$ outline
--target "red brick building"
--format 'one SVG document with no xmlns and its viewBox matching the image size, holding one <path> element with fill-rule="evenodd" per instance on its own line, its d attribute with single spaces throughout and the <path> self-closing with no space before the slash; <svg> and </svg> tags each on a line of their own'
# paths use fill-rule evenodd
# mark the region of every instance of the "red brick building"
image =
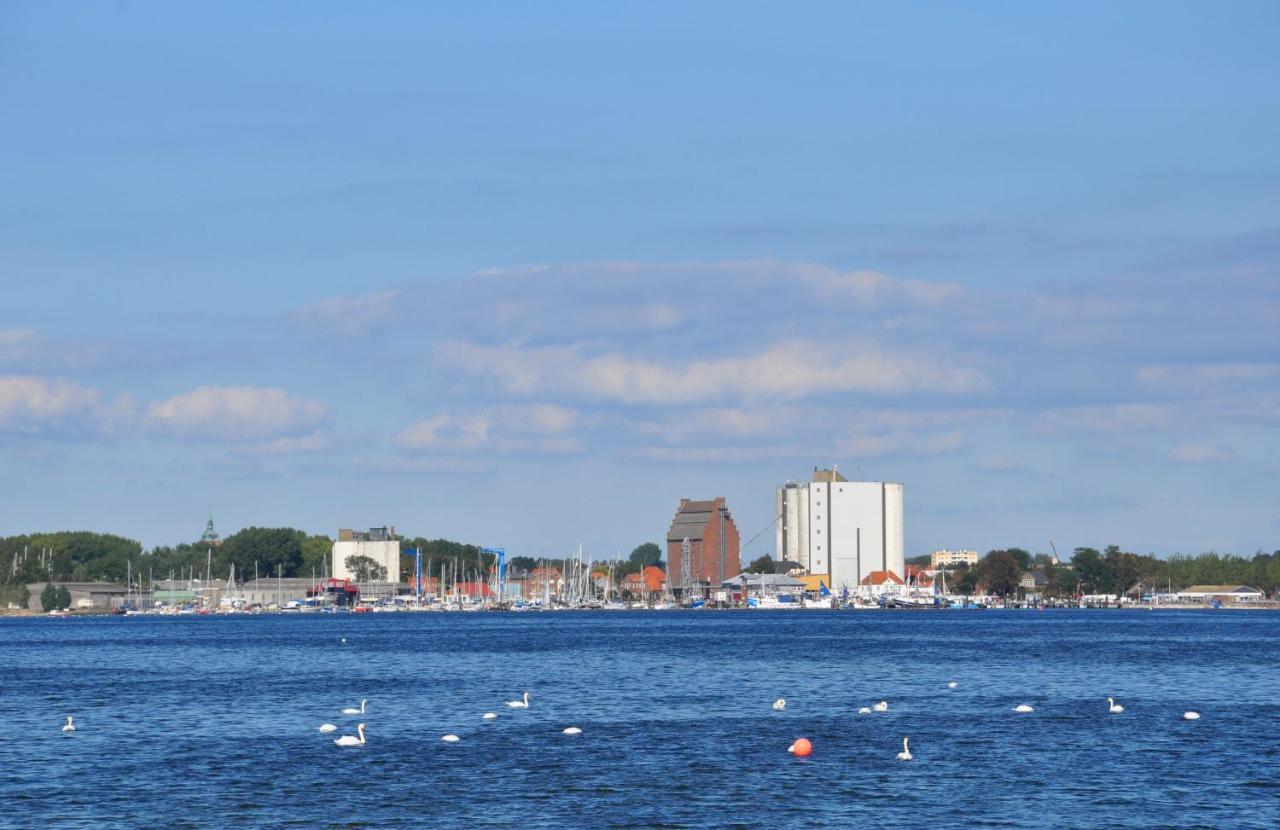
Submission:
<svg viewBox="0 0 1280 830">
<path fill-rule="evenodd" d="M 722 582 L 740 574 L 740 536 L 722 496 L 711 500 L 698 501 L 682 499 L 667 535 L 667 559 L 670 582 L 673 588 L 682 588 L 685 571 L 682 551 L 687 539 L 690 564 L 689 575 L 693 581 L 718 588 Z"/>
</svg>

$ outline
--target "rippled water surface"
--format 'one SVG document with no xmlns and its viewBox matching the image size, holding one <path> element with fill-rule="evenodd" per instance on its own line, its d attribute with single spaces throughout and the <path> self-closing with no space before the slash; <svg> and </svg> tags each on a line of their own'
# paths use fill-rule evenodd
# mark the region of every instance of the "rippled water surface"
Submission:
<svg viewBox="0 0 1280 830">
<path fill-rule="evenodd" d="M 324 615 L 192 618 L 3 619 L 0 628 L 0 827 L 705 827 L 1280 828 L 1280 614 L 1264 612 L 942 612 L 655 612 Z M 343 750 L 315 730 L 325 720 L 354 735 L 356 719 L 339 712 L 367 697 L 368 744 Z M 799 735 L 812 739 L 814 754 L 798 761 L 784 750 Z M 883 698 L 889 712 L 860 717 L 855 710 Z M 527 689 L 533 700 L 527 711 L 503 705 Z M 914 761 L 896 761 L 903 736 L 910 736 Z M 1106 713 L 1108 694 L 1128 708 L 1123 715 Z M 69 713 L 80 727 L 73 735 L 59 731 Z M 1204 713 L 1199 722 L 1180 719 L 1192 707 Z M 1019 702 L 1035 706 L 1033 714 L 1013 714 Z M 785 712 L 769 707 L 781 695 Z"/>
</svg>

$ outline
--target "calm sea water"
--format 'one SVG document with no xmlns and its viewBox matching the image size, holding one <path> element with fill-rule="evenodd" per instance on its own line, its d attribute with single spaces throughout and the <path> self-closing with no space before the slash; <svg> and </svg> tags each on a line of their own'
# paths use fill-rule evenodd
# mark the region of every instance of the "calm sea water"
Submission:
<svg viewBox="0 0 1280 830">
<path fill-rule="evenodd" d="M 0 620 L 0 825 L 7 827 L 701 827 L 1280 828 L 1280 614 L 1249 612 L 980 612 L 756 612 L 358 615 Z M 368 745 L 342 750 L 315 728 L 326 720 L 353 734 L 356 721 L 338 710 L 368 699 Z M 784 750 L 799 735 L 814 741 L 813 757 L 798 761 Z M 856 709 L 884 698 L 892 704 L 888 713 L 858 717 Z M 503 703 L 529 689 L 531 708 L 511 711 Z M 910 736 L 914 761 L 895 761 L 903 736 Z M 1128 707 L 1123 715 L 1106 714 L 1108 694 Z M 80 727 L 73 735 L 59 731 L 68 713 Z M 1196 723 L 1180 719 L 1189 707 L 1204 713 Z M 1010 712 L 1023 701 L 1036 707 L 1030 716 Z M 583 728 L 578 737 L 559 734 L 569 724 Z M 780 695 L 788 701 L 782 713 L 769 706 Z"/>
</svg>

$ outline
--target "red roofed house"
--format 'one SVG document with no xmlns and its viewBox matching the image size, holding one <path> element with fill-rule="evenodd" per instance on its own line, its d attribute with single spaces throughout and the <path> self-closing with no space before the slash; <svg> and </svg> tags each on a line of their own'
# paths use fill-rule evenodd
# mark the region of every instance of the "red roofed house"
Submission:
<svg viewBox="0 0 1280 830">
<path fill-rule="evenodd" d="M 906 583 L 922 588 L 932 590 L 935 579 L 936 572 L 916 565 L 907 564 L 906 569 Z"/>
<path fill-rule="evenodd" d="M 886 595 L 893 595 L 899 593 L 899 588 L 904 584 L 902 579 L 891 571 L 881 570 L 871 572 L 859 582 L 858 596 L 866 599 L 877 600 Z"/>
<path fill-rule="evenodd" d="M 496 593 L 492 590 L 488 584 L 483 582 L 461 582 L 456 585 L 457 594 L 475 599 L 486 599 L 496 597 Z"/>
<path fill-rule="evenodd" d="M 655 566 L 648 566 L 640 573 L 634 573 L 626 575 L 621 582 L 621 589 L 625 592 L 629 592 L 632 597 L 647 600 L 660 598 L 665 591 L 667 580 L 666 572 Z"/>
</svg>

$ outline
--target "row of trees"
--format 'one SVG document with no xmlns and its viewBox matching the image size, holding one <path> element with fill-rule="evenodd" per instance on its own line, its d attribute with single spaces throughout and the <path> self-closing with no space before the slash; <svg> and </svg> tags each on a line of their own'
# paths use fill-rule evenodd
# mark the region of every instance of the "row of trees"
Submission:
<svg viewBox="0 0 1280 830">
<path fill-rule="evenodd" d="M 239 580 L 252 578 L 255 572 L 261 577 L 306 577 L 328 574 L 333 538 L 323 535 L 311 535 L 294 528 L 269 528 L 249 527 L 229 536 L 216 546 L 198 542 L 155 547 L 146 552 L 138 541 L 112 535 L 77 531 L 0 537 L 0 599 L 8 599 L 10 586 L 14 592 L 29 583 L 51 581 L 83 582 L 98 581 L 124 582 L 131 567 L 135 581 L 149 573 L 156 579 L 193 575 L 201 579 L 208 569 L 216 579 L 225 579 L 233 565 Z M 401 551 L 421 550 L 424 569 L 446 562 L 466 573 L 487 574 L 496 561 L 496 555 L 475 545 L 444 539 L 401 537 Z M 643 543 L 621 562 L 594 564 L 598 570 L 612 566 L 617 579 L 651 565 L 664 566 L 661 548 L 655 543 Z M 545 559 L 515 555 L 507 560 L 510 566 L 527 570 L 540 566 L 555 567 L 564 572 L 573 559 Z M 369 577 L 378 563 L 355 561 L 353 569 Z M 413 555 L 402 553 L 402 574 L 413 573 Z"/>
<path fill-rule="evenodd" d="M 1149 554 L 1125 552 L 1113 545 L 1100 550 L 1081 546 L 1074 550 L 1070 565 L 1055 565 L 1047 554 L 1033 554 L 1018 548 L 991 550 L 975 566 L 956 569 L 949 587 L 957 593 L 972 593 L 979 589 L 994 595 L 1013 594 L 1018 588 L 1023 574 L 1032 569 L 1042 570 L 1047 583 L 1042 590 L 1049 596 L 1065 597 L 1077 594 L 1104 594 L 1119 597 L 1140 583 L 1153 590 L 1179 590 L 1197 584 L 1245 584 L 1270 592 L 1280 588 L 1280 549 L 1271 554 L 1259 552 L 1252 557 L 1209 553 L 1193 556 L 1175 555 L 1164 560 Z"/>
</svg>

